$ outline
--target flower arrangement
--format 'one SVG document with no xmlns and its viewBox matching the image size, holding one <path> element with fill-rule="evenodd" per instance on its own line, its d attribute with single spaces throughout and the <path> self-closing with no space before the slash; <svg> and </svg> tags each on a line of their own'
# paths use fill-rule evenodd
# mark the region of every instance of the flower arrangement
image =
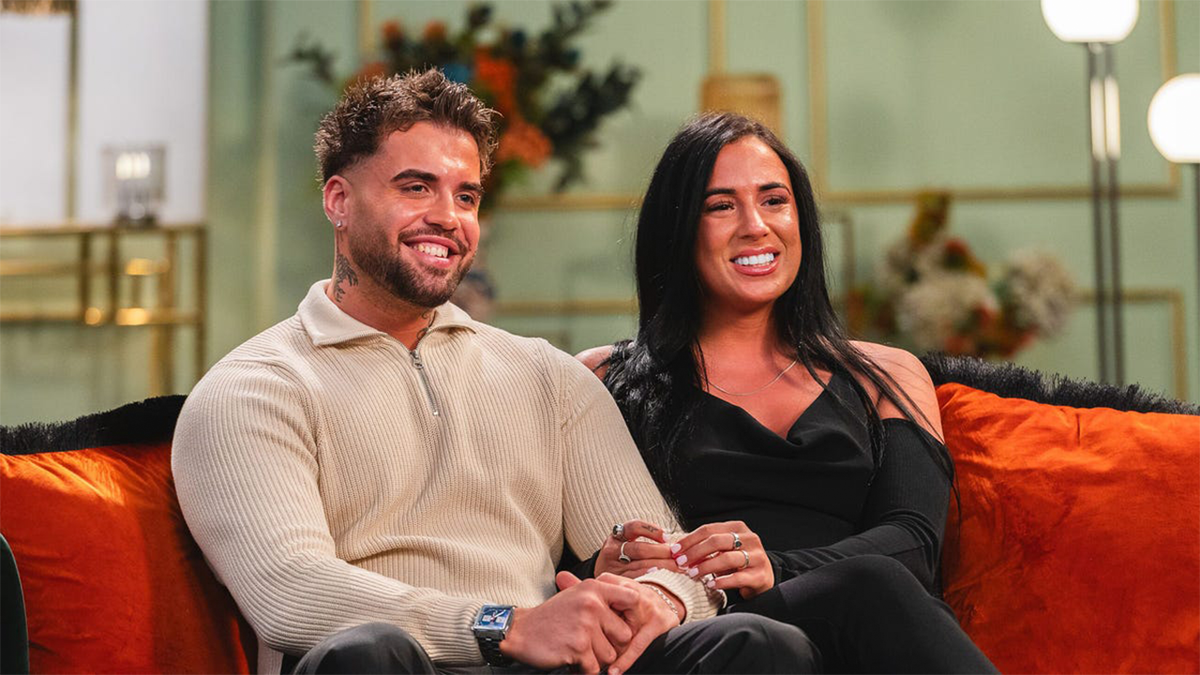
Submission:
<svg viewBox="0 0 1200 675">
<path fill-rule="evenodd" d="M 905 236 L 890 247 L 877 267 L 875 282 L 852 290 L 849 323 L 856 332 L 899 343 L 918 351 L 940 350 L 951 354 L 1010 357 L 1039 337 L 1051 337 L 1062 331 L 1073 304 L 1074 284 L 1062 264 L 1048 254 L 1032 251 L 1019 251 L 1003 264 L 998 277 L 989 281 L 988 270 L 963 240 L 947 234 L 949 194 L 929 191 L 918 196 L 917 212 Z"/>
<path fill-rule="evenodd" d="M 462 29 L 451 34 L 444 22 L 430 22 L 417 34 L 396 19 L 382 23 L 379 58 L 364 64 L 346 80 L 338 80 L 333 72 L 334 55 L 303 35 L 287 59 L 308 65 L 313 75 L 332 86 L 349 87 L 361 79 L 438 66 L 453 81 L 466 83 L 478 96 L 501 113 L 495 165 L 486 187 L 493 196 L 531 169 L 537 169 L 553 158 L 562 165 L 555 187 L 558 192 L 583 178 L 581 157 L 585 149 L 595 145 L 594 134 L 603 119 L 626 106 L 641 73 L 635 68 L 614 64 L 603 74 L 579 67 L 580 53 L 571 42 L 590 25 L 595 16 L 612 6 L 611 0 L 574 0 L 553 5 L 552 25 L 537 34 L 493 25 L 492 4 L 475 4 L 468 8 Z"/>
</svg>

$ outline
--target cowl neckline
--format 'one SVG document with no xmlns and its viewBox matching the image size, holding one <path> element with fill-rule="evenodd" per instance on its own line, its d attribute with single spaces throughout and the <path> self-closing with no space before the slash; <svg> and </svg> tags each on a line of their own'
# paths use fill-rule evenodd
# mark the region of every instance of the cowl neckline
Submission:
<svg viewBox="0 0 1200 675">
<path fill-rule="evenodd" d="M 736 414 L 745 417 L 750 424 L 782 441 L 794 443 L 799 430 L 803 428 L 806 420 L 818 411 L 831 403 L 827 400 L 831 397 L 835 383 L 839 385 L 844 377 L 840 371 L 833 371 L 823 389 L 798 415 L 789 427 L 786 434 L 782 436 L 765 425 L 749 412 L 740 406 L 712 394 L 702 389 L 700 391 L 704 399 L 715 405 L 730 409 Z"/>
</svg>

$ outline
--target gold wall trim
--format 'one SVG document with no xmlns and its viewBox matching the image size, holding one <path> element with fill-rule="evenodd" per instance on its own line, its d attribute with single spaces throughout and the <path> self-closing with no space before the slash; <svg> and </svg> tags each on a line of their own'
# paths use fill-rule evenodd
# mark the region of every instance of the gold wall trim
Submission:
<svg viewBox="0 0 1200 675">
<path fill-rule="evenodd" d="M 16 226 L 0 225 L 0 238 L 11 237 L 37 237 L 41 238 L 78 235 L 83 233 L 104 234 L 116 231 L 126 235 L 147 234 L 157 235 L 166 231 L 190 234 L 202 230 L 206 227 L 204 223 L 168 223 L 150 227 L 144 227 L 125 225 L 115 225 L 103 222 L 83 222 L 69 221 L 64 223 L 44 223 Z"/>
<path fill-rule="evenodd" d="M 827 72 L 825 54 L 825 0 L 808 0 L 806 10 L 808 52 L 811 164 L 814 188 L 822 200 L 831 203 L 894 203 L 909 202 L 930 185 L 909 189 L 837 190 L 827 183 L 829 174 Z M 1029 186 L 956 188 L 948 185 L 943 188 L 956 200 L 962 201 L 1046 199 L 1051 200 L 1068 200 L 1090 198 L 1092 189 L 1086 185 L 1033 185 Z M 1160 56 L 1164 82 L 1174 76 L 1176 64 L 1175 56 L 1176 42 L 1174 0 L 1162 0 L 1159 6 Z M 1131 197 L 1178 197 L 1181 180 L 1178 166 L 1168 162 L 1168 182 L 1164 184 L 1121 185 L 1121 195 Z"/>
<path fill-rule="evenodd" d="M 810 116 L 810 135 L 811 163 L 810 178 L 818 199 L 836 202 L 836 198 L 826 184 L 829 164 L 827 137 L 827 117 L 828 107 L 826 81 L 826 71 L 824 63 L 825 43 L 825 5 L 819 0 L 809 0 L 806 4 L 806 21 L 808 57 L 808 93 Z"/>
<path fill-rule="evenodd" d="M 273 59 L 265 57 L 271 46 L 278 44 L 278 30 L 275 12 L 285 10 L 278 5 L 263 3 L 259 53 L 263 55 L 259 67 L 259 89 L 267 93 L 258 106 L 256 122 L 262 141 L 255 167 L 254 188 L 258 193 L 253 216 L 256 266 L 254 272 L 254 287 L 251 299 L 254 303 L 254 317 L 257 330 L 263 330 L 278 321 L 274 311 L 278 290 L 277 273 L 279 256 L 276 250 L 279 225 L 279 150 L 281 107 L 280 97 L 276 92 L 279 68 Z"/>
<path fill-rule="evenodd" d="M 1154 287 L 1150 288 L 1127 288 L 1122 291 L 1121 296 L 1124 303 L 1134 305 L 1165 303 L 1168 307 L 1170 316 L 1169 321 L 1174 397 L 1182 401 L 1188 400 L 1188 378 L 1185 318 L 1183 294 L 1180 289 L 1167 287 Z M 1094 305 L 1096 300 L 1095 290 L 1085 290 L 1077 293 L 1075 299 L 1076 304 L 1085 305 Z"/>
<path fill-rule="evenodd" d="M 201 214 L 206 220 L 211 217 L 210 208 L 212 189 L 211 171 L 213 163 L 212 152 L 216 111 L 213 94 L 213 58 L 210 51 L 205 58 L 204 104 L 206 109 L 202 155 L 203 168 L 201 172 L 202 206 Z M 194 276 L 198 289 L 205 289 L 198 296 L 198 313 L 203 318 L 198 327 L 200 338 L 194 341 L 193 353 L 194 363 L 194 382 L 198 382 L 206 370 L 208 361 L 206 353 L 207 347 L 207 298 L 209 291 L 207 287 L 207 245 L 206 226 L 201 226 L 198 232 L 196 244 L 199 250 L 196 259 L 197 269 Z M 213 8 L 210 2 L 207 13 L 208 26 L 206 32 L 208 44 L 211 45 L 211 38 L 213 31 Z"/>
<path fill-rule="evenodd" d="M 1 0 L 0 5 L 0 13 L 11 13 L 37 15 L 60 14 L 72 14 L 75 10 L 76 0 Z"/>
<path fill-rule="evenodd" d="M 207 323 L 209 299 L 208 274 L 208 265 L 209 261 L 207 229 L 200 228 L 195 235 L 197 248 L 194 275 L 194 285 L 197 290 L 195 311 L 200 317 L 197 323 L 197 335 L 193 345 L 194 382 L 198 382 L 206 372 L 208 367 L 207 347 L 208 341 L 208 327 Z"/>
<path fill-rule="evenodd" d="M 589 300 L 545 301 L 522 301 L 497 303 L 496 314 L 505 318 L 515 317 L 601 316 L 637 314 L 637 298 L 629 297 L 627 298 L 608 298 Z"/>
<path fill-rule="evenodd" d="M 1161 32 L 1160 61 L 1164 83 L 1178 73 L 1177 64 L 1177 45 L 1175 0 L 1161 0 L 1159 6 L 1160 28 Z M 1181 188 L 1181 174 L 1180 165 L 1173 162 L 1168 162 L 1169 182 L 1171 189 L 1171 196 L 1178 196 Z"/>
<path fill-rule="evenodd" d="M 63 216 L 67 219 L 74 219 L 77 215 L 77 183 L 79 104 L 79 69 L 78 65 L 79 55 L 79 29 L 79 4 L 73 1 L 70 5 L 70 20 L 68 51 L 68 85 L 66 154 L 65 200 Z"/>
<path fill-rule="evenodd" d="M 954 199 L 959 201 L 1050 200 L 1091 199 L 1091 189 L 1086 187 L 1045 187 L 1032 186 L 1015 188 L 936 188 L 950 193 Z M 825 186 L 816 187 L 820 203 L 837 204 L 868 204 L 905 203 L 914 201 L 920 192 L 934 188 L 932 186 L 916 190 L 899 189 L 887 190 L 834 191 Z M 1129 184 L 1121 186 L 1120 193 L 1122 198 L 1165 197 L 1178 197 L 1178 190 L 1170 185 L 1154 184 Z"/>
<path fill-rule="evenodd" d="M 89 325 L 113 325 L 123 327 L 146 326 L 150 327 L 199 326 L 204 318 L 196 312 L 176 312 L 154 311 L 135 312 L 128 309 L 123 309 L 114 314 L 99 312 Z M 61 323 L 76 325 L 80 322 L 79 313 L 73 310 L 14 310 L 0 312 L 0 323 L 46 323 L 50 324 Z M 151 361 L 162 364 L 165 357 L 157 353 Z M 169 392 L 172 387 L 165 387 L 158 391 Z M 202 376 L 202 371 L 196 377 Z"/>
<path fill-rule="evenodd" d="M 536 211 L 622 210 L 640 208 L 642 196 L 632 193 L 591 194 L 581 193 L 564 193 L 560 194 L 502 197 L 497 203 L 497 208 L 505 210 Z"/>
<path fill-rule="evenodd" d="M 376 31 L 374 24 L 373 0 L 358 0 L 356 7 L 357 25 L 357 36 L 358 50 L 360 59 L 365 61 L 374 57 L 376 44 L 375 39 Z"/>
<path fill-rule="evenodd" d="M 725 72 L 727 65 L 727 9 L 725 0 L 709 0 L 707 9 L 708 49 L 707 74 L 712 75 L 721 74 Z"/>
<path fill-rule="evenodd" d="M 1175 33 L 1176 19 L 1174 0 L 1161 0 L 1159 6 L 1160 28 L 1162 32 L 1162 45 L 1160 45 L 1160 63 L 1165 82 L 1177 73 L 1177 38 Z"/>
<path fill-rule="evenodd" d="M 1129 304 L 1151 304 L 1166 303 L 1170 314 L 1169 323 L 1171 350 L 1171 365 L 1174 376 L 1172 396 L 1182 401 L 1188 400 L 1188 394 L 1185 316 L 1183 294 L 1179 289 L 1162 287 L 1127 289 L 1122 292 L 1122 300 Z M 497 318 L 527 317 L 562 317 L 636 315 L 637 311 L 636 297 L 565 301 L 527 301 L 498 303 L 496 307 Z M 1095 302 L 1095 291 L 1083 291 L 1076 294 L 1075 299 L 1076 304 L 1091 305 Z"/>
<path fill-rule="evenodd" d="M 24 11 L 17 6 L 26 6 L 36 14 L 59 13 L 68 14 L 67 69 L 67 86 L 65 144 L 65 174 L 63 178 L 63 217 L 68 220 L 75 219 L 77 210 L 78 140 L 79 106 L 79 43 L 79 3 L 74 0 L 4 0 L 3 11 Z"/>
</svg>

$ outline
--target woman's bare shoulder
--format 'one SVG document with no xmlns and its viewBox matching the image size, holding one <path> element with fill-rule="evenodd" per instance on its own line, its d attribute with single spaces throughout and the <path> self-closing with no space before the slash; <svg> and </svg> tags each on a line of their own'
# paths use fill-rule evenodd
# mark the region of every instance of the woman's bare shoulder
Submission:
<svg viewBox="0 0 1200 675">
<path fill-rule="evenodd" d="M 575 358 L 585 365 L 599 378 L 603 379 L 607 369 L 606 363 L 613 349 L 612 345 L 602 345 L 585 350 L 577 354 Z"/>
<path fill-rule="evenodd" d="M 853 346 L 894 377 L 898 377 L 907 374 L 915 375 L 928 380 L 928 374 L 918 357 L 906 350 L 888 345 L 863 341 L 851 341 Z"/>
<path fill-rule="evenodd" d="M 919 358 L 906 350 L 886 345 L 854 340 L 853 346 L 875 363 L 892 382 L 905 405 L 915 405 L 913 413 L 919 424 L 936 437 L 941 438 L 940 412 L 935 389 L 929 374 Z M 859 375 L 860 381 L 875 398 L 878 411 L 881 419 L 905 417 L 903 411 L 880 394 L 863 376 Z"/>
</svg>

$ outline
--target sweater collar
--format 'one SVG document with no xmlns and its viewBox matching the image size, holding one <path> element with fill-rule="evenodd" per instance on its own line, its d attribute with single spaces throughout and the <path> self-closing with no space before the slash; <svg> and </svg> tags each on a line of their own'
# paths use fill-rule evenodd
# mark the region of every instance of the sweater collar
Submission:
<svg viewBox="0 0 1200 675">
<path fill-rule="evenodd" d="M 299 307 L 297 313 L 302 325 L 315 346 L 327 346 L 370 336 L 384 336 L 388 334 L 361 322 L 342 311 L 326 294 L 328 279 L 313 283 Z M 473 321 L 466 312 L 448 302 L 436 308 L 430 331 L 459 328 L 476 331 Z"/>
</svg>

